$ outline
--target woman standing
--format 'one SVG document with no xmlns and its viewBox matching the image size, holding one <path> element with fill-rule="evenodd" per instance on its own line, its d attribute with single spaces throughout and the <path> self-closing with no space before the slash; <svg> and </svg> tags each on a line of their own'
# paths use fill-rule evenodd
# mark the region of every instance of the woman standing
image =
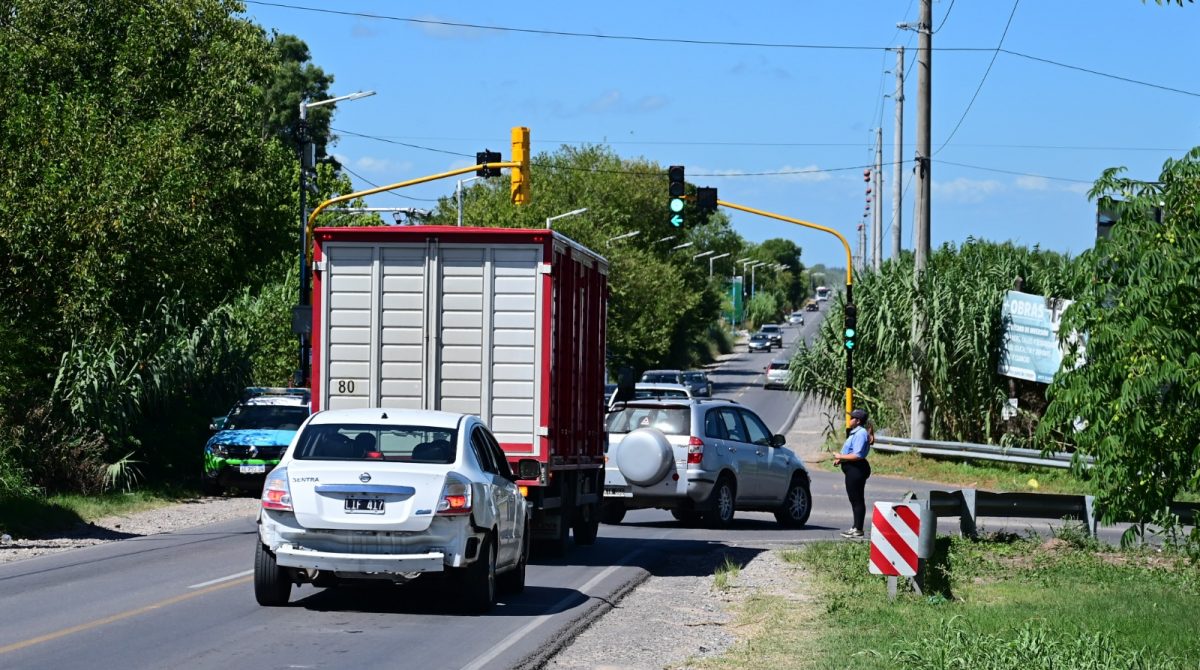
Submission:
<svg viewBox="0 0 1200 670">
<path fill-rule="evenodd" d="M 865 502 L 865 484 L 871 473 L 867 458 L 870 448 L 870 436 L 865 426 L 869 417 L 864 409 L 855 409 L 850 414 L 850 432 L 840 453 L 834 455 L 834 464 L 842 468 L 845 480 L 845 484 L 853 515 L 853 526 L 840 534 L 845 538 L 860 538 L 864 536 L 863 529 L 866 509 Z"/>
</svg>

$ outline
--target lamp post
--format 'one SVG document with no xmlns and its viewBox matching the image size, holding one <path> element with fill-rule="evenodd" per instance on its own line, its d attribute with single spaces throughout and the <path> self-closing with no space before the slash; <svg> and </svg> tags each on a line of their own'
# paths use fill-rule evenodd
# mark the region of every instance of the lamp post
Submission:
<svg viewBox="0 0 1200 670">
<path fill-rule="evenodd" d="M 711 250 L 695 254 L 693 257 L 693 261 L 703 257 L 709 256 L 715 253 L 715 251 Z"/>
<path fill-rule="evenodd" d="M 713 276 L 714 268 L 714 262 L 719 259 L 730 256 L 732 254 L 727 252 L 719 255 L 709 257 L 710 271 L 710 280 Z"/>
<path fill-rule="evenodd" d="M 760 266 L 767 265 L 767 262 L 759 261 L 750 266 L 750 268 L 752 275 L 751 298 L 755 297 L 756 289 L 756 269 Z"/>
<path fill-rule="evenodd" d="M 669 241 L 677 238 L 677 235 L 671 235 L 658 239 L 653 243 L 656 244 Z"/>
<path fill-rule="evenodd" d="M 558 215 L 546 218 L 546 228 L 551 230 L 551 222 L 555 220 L 572 216 L 581 214 L 587 211 L 589 208 L 584 207 Z"/>
<path fill-rule="evenodd" d="M 457 224 L 460 228 L 463 224 L 462 207 L 462 188 L 463 184 L 472 181 L 484 178 L 480 176 L 474 176 L 461 180 L 457 180 L 456 187 L 457 217 Z"/>
<path fill-rule="evenodd" d="M 303 101 L 303 96 L 299 103 L 299 118 L 297 130 L 299 144 L 301 167 L 299 178 L 300 240 L 299 267 L 299 288 L 298 305 L 293 311 L 293 330 L 299 337 L 299 361 L 295 376 L 296 386 L 307 386 L 309 370 L 308 336 L 311 332 L 311 314 L 307 313 L 310 297 L 308 288 L 309 282 L 309 274 L 307 264 L 307 236 L 308 216 L 306 198 L 308 188 L 307 179 L 309 171 L 315 168 L 315 149 L 309 138 L 307 116 L 308 109 L 367 97 L 374 95 L 375 91 L 361 91 L 346 95 L 310 102 Z"/>
<path fill-rule="evenodd" d="M 687 242 L 677 245 L 673 246 L 671 250 L 673 251 L 693 246 L 694 242 Z"/>
<path fill-rule="evenodd" d="M 620 235 L 610 238 L 606 242 L 606 247 L 611 246 L 612 242 L 620 240 L 634 237 L 640 234 L 642 232 L 640 230 L 636 230 L 631 232 Z"/>
</svg>

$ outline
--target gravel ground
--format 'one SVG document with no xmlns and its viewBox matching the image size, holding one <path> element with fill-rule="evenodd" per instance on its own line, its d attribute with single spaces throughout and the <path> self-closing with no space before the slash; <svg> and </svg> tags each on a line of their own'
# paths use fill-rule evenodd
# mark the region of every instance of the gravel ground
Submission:
<svg viewBox="0 0 1200 670">
<path fill-rule="evenodd" d="M 119 540 L 135 536 L 153 535 L 240 517 L 253 517 L 257 512 L 259 501 L 256 497 L 224 498 L 211 498 L 207 497 L 127 515 L 102 518 L 88 524 L 80 524 L 76 528 L 44 538 L 30 539 L 0 537 L 0 564 Z"/>
</svg>

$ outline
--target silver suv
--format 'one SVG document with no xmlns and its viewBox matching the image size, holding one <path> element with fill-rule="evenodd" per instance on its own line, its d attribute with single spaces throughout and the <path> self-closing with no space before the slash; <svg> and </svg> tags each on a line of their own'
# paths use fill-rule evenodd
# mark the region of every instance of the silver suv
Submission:
<svg viewBox="0 0 1200 670">
<path fill-rule="evenodd" d="M 784 435 L 773 435 L 756 413 L 735 402 L 721 399 L 696 399 L 688 400 L 644 400 L 618 404 L 609 411 L 607 423 L 608 438 L 602 522 L 619 524 L 629 508 L 668 508 L 676 519 L 688 523 L 703 522 L 714 529 L 729 526 L 736 510 L 773 512 L 778 522 L 789 527 L 802 527 L 808 520 L 812 506 L 809 476 L 802 462 L 791 450 L 784 448 Z"/>
</svg>

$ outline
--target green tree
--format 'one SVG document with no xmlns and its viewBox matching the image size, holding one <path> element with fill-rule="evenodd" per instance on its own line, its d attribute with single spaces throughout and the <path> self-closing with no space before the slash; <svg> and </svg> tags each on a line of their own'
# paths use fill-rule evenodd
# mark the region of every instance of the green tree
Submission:
<svg viewBox="0 0 1200 670">
<path fill-rule="evenodd" d="M 1064 315 L 1059 336 L 1084 332 L 1087 345 L 1076 341 L 1048 392 L 1051 402 L 1041 428 L 1042 435 L 1054 435 L 1096 459 L 1092 474 L 1099 491 L 1099 509 L 1106 522 L 1129 517 L 1145 522 L 1167 507 L 1181 489 L 1200 487 L 1200 340 L 1200 209 L 1200 148 L 1195 148 L 1179 160 L 1167 160 L 1157 183 L 1141 182 L 1122 176 L 1124 169 L 1107 169 L 1089 193 L 1104 208 L 1117 213 L 1118 221 L 1109 236 L 1079 258 L 1088 281 Z"/>
<path fill-rule="evenodd" d="M 271 53 L 276 65 L 271 78 L 265 87 L 267 117 L 265 121 L 264 137 L 279 137 L 293 155 L 298 155 L 299 141 L 296 133 L 299 120 L 299 104 L 301 99 L 310 102 L 334 97 L 328 91 L 335 78 L 312 63 L 308 45 L 296 36 L 284 34 L 272 33 L 270 40 Z M 336 105 L 332 104 L 309 109 L 306 115 L 309 135 L 314 145 L 317 160 L 328 159 L 327 149 L 336 139 L 331 133 L 330 124 Z"/>
</svg>

